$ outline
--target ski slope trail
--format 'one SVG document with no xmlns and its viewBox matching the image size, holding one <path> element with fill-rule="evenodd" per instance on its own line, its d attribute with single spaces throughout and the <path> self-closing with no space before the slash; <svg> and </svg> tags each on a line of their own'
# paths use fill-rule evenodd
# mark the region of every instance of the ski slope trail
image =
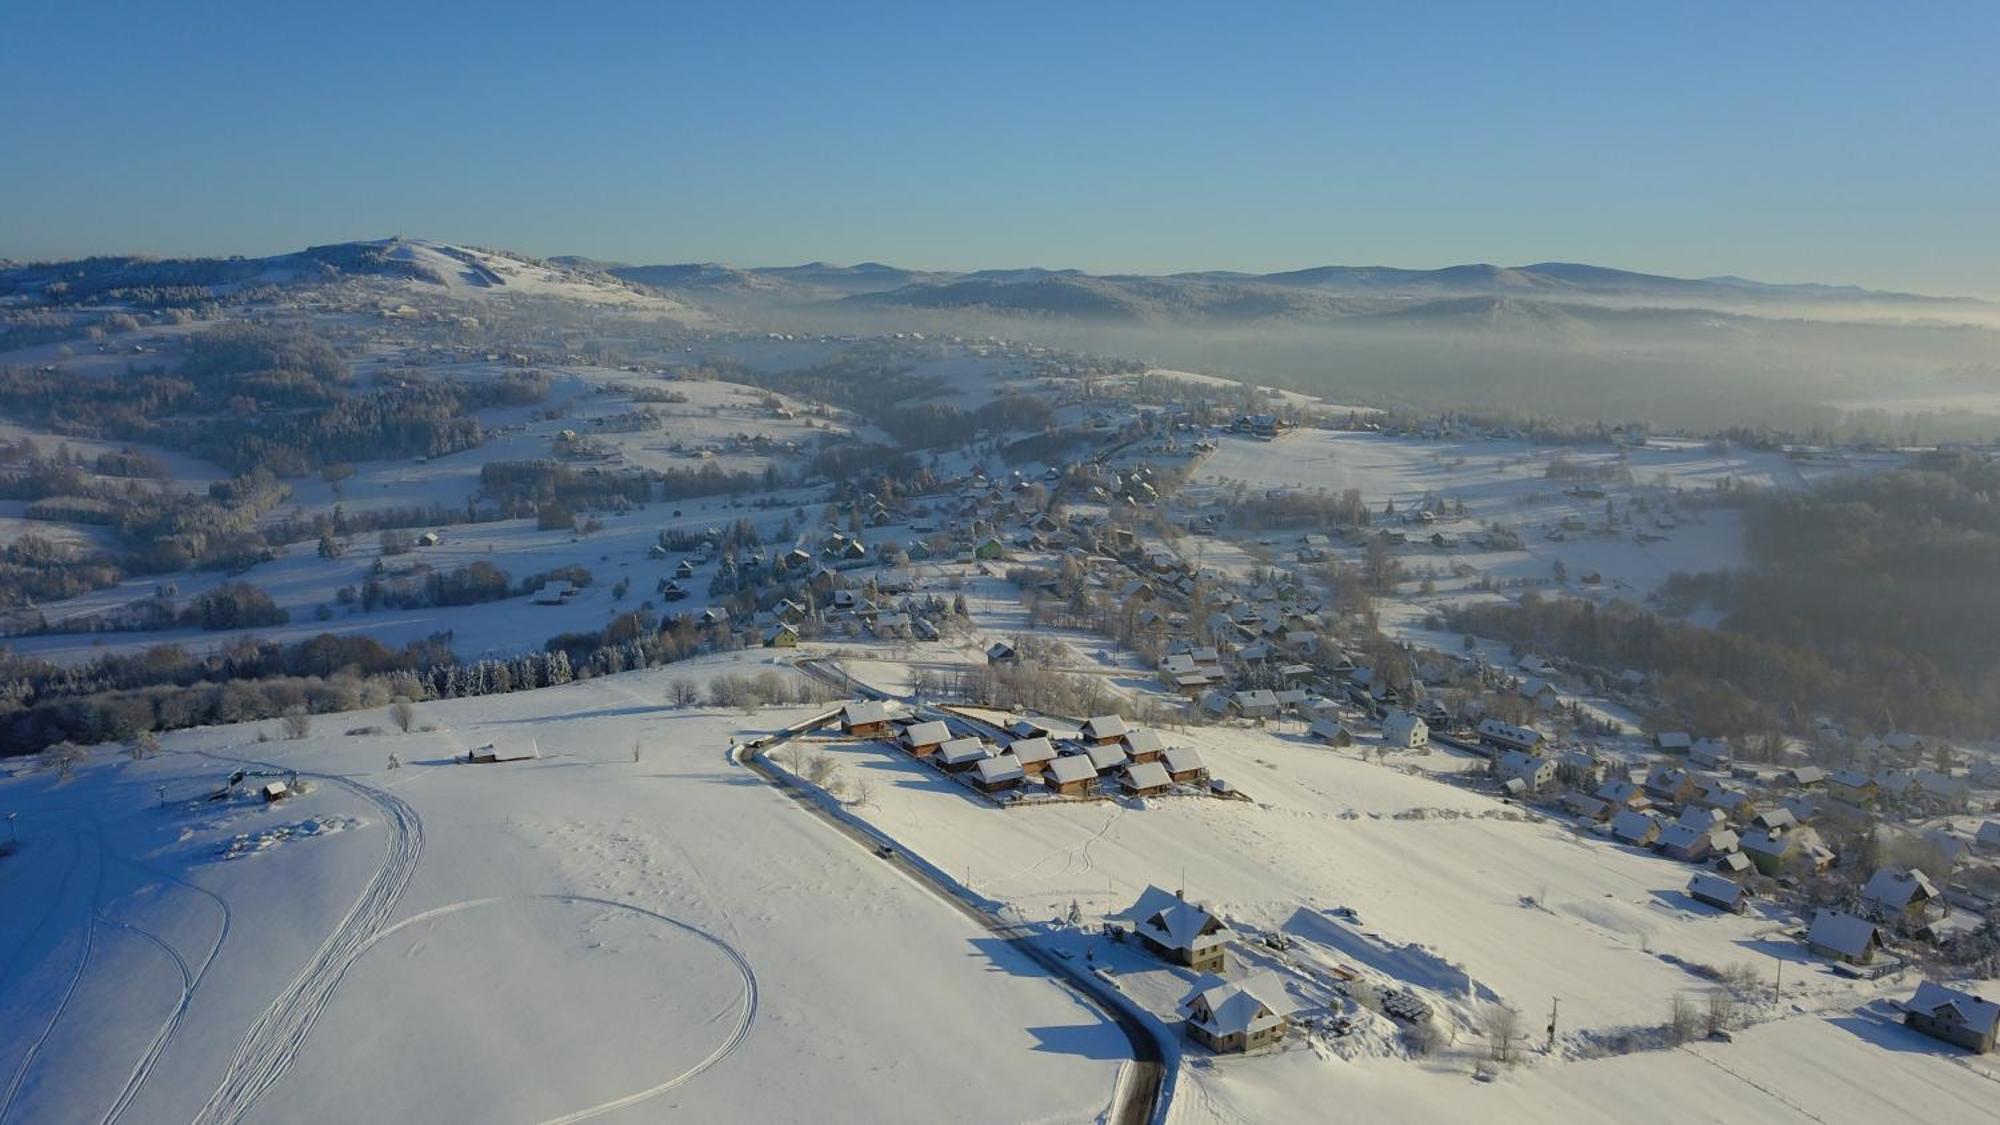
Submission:
<svg viewBox="0 0 2000 1125">
<path fill-rule="evenodd" d="M 315 953 L 306 966 L 252 1024 L 238 1048 L 222 1082 L 195 1118 L 196 1125 L 218 1125 L 240 1121 L 257 1099 L 274 1087 L 296 1058 L 333 995 L 348 963 L 383 930 L 415 872 L 423 848 L 422 820 L 409 805 L 391 793 L 341 776 L 300 774 L 345 787 L 376 806 L 390 834 L 383 861 L 351 909 Z M 281 773 L 290 772 L 271 764 L 241 759 L 224 759 Z"/>
</svg>

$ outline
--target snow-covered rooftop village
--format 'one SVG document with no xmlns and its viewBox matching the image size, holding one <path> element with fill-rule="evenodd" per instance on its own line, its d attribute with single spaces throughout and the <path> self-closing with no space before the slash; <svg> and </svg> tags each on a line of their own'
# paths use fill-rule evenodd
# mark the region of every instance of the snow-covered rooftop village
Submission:
<svg viewBox="0 0 2000 1125">
<path fill-rule="evenodd" d="M 210 264 L 111 260 L 0 269 L 0 612 L 0 816 L 0 1121 L 902 1121 L 1175 1122 L 1402 1121 L 1990 1121 L 2000 1105 L 2000 774 L 1991 634 L 1994 588 L 1939 565 L 1924 582 L 1877 590 L 1866 577 L 1911 555 L 1993 558 L 1993 447 L 1895 434 L 1563 421 L 1560 412 L 1425 410 L 1066 345 L 1032 328 L 816 329 L 802 310 L 774 330 L 695 282 L 637 282 L 604 265 L 397 239 Z M 815 265 L 763 279 L 843 302 L 919 282 Z"/>
</svg>

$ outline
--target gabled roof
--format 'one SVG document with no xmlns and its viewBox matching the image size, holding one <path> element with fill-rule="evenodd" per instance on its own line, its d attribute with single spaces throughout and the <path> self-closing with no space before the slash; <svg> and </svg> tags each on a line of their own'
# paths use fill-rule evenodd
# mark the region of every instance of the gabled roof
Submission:
<svg viewBox="0 0 2000 1125">
<path fill-rule="evenodd" d="M 1862 900 L 1900 911 L 1914 903 L 1937 898 L 1939 890 L 1923 871 L 1916 869 L 1900 870 L 1886 866 L 1876 870 L 1860 892 Z"/>
<path fill-rule="evenodd" d="M 1810 944 L 1831 949 L 1844 956 L 1855 957 L 1863 955 L 1869 947 L 1880 943 L 1879 934 L 1874 924 L 1864 919 L 1838 911 L 1820 909 L 1816 915 L 1807 935 Z"/>
<path fill-rule="evenodd" d="M 887 722 L 893 715 L 885 702 L 874 700 L 862 700 L 846 704 L 842 710 L 842 721 L 849 725 L 868 725 Z"/>
<path fill-rule="evenodd" d="M 940 745 L 950 740 L 952 736 L 946 722 L 933 720 L 913 724 L 904 731 L 903 740 L 908 746 Z"/>
<path fill-rule="evenodd" d="M 1165 750 L 1165 742 L 1156 730 L 1141 728 L 1132 730 L 1124 736 L 1123 742 L 1129 753 L 1135 756 L 1142 753 L 1156 753 Z"/>
<path fill-rule="evenodd" d="M 1095 716 L 1087 721 L 1082 732 L 1091 739 L 1115 738 L 1125 736 L 1130 729 L 1121 716 L 1113 715 Z"/>
<path fill-rule="evenodd" d="M 1127 784 L 1134 789 L 1147 789 L 1172 785 L 1172 779 L 1164 765 L 1157 761 L 1132 764 L 1127 767 Z"/>
<path fill-rule="evenodd" d="M 1703 871 L 1695 873 L 1687 888 L 1687 893 L 1693 896 L 1735 904 L 1748 894 L 1739 883 L 1718 874 Z"/>
<path fill-rule="evenodd" d="M 1930 981 L 1920 983 L 1913 997 L 1903 1005 L 1905 1009 L 1940 1018 L 1954 1015 L 1956 1022 L 1978 1033 L 1991 1033 L 2000 1027 L 2000 1005 L 1972 993 L 1951 988 Z"/>
<path fill-rule="evenodd" d="M 978 761 L 975 767 L 976 774 L 980 782 L 990 784 L 1012 780 L 1021 780 L 1024 776 L 1024 771 L 1019 760 L 1009 753 L 1003 753 L 997 756 L 984 758 Z"/>
<path fill-rule="evenodd" d="M 939 759 L 947 764 L 956 765 L 975 761 L 990 756 L 991 750 L 980 738 L 969 736 L 949 740 L 940 746 L 938 752 Z"/>
<path fill-rule="evenodd" d="M 1200 906 L 1155 886 L 1149 886 L 1141 895 L 1136 905 L 1122 916 L 1134 920 L 1136 932 L 1168 948 L 1195 951 L 1223 945 L 1231 933 L 1223 922 Z"/>
<path fill-rule="evenodd" d="M 1089 759 L 1100 772 L 1112 769 L 1125 764 L 1128 758 L 1121 744 L 1113 743 L 1100 745 L 1092 745 L 1085 748 L 1085 753 Z"/>
<path fill-rule="evenodd" d="M 1176 746 L 1165 750 L 1164 759 L 1169 773 L 1175 773 L 1205 769 L 1205 763 L 1198 751 L 1192 747 Z"/>
<path fill-rule="evenodd" d="M 1056 752 L 1052 743 L 1045 736 L 1014 740 L 1007 750 L 1024 764 L 1031 764 L 1050 761 L 1056 757 Z"/>
<path fill-rule="evenodd" d="M 1278 1024 L 1296 1008 L 1276 974 L 1261 972 L 1237 981 L 1225 981 L 1212 977 L 1207 978 L 1182 1001 L 1178 1011 L 1211 1034 L 1219 1037 L 1263 1031 Z M 1197 1014 L 1205 1011 L 1207 1019 Z"/>
<path fill-rule="evenodd" d="M 1063 755 L 1055 758 L 1048 764 L 1045 773 L 1050 780 L 1057 783 L 1070 783 L 1089 780 L 1096 776 L 1096 770 L 1087 757 L 1080 755 Z"/>
</svg>

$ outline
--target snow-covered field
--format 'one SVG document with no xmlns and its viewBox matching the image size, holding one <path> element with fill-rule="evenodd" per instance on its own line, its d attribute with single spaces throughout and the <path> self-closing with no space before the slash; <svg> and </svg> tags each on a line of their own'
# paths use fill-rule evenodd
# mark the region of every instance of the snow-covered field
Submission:
<svg viewBox="0 0 2000 1125">
<path fill-rule="evenodd" d="M 212 728 L 168 735 L 165 754 L 140 764 L 99 754 L 66 785 L 39 771 L 0 780 L 0 807 L 18 814 L 21 849 L 1 860 L 0 1119 L 27 1121 L 418 1121 L 660 1120 L 1086 1121 L 1109 1105 L 1128 1044 L 1118 1030 L 972 922 L 916 887 L 904 873 L 848 843 L 724 755 L 731 738 L 809 713 L 778 709 L 755 716 L 664 707 L 667 682 L 754 667 L 745 656 L 507 696 L 420 705 L 427 733 L 396 734 L 381 713 L 321 716 L 306 741 L 258 743 L 253 726 Z M 283 803 L 202 800 L 240 760 L 301 772 L 311 792 Z M 453 757 L 487 741 L 537 738 L 541 760 L 472 767 Z M 342 734 L 369 725 L 392 734 Z"/>
</svg>

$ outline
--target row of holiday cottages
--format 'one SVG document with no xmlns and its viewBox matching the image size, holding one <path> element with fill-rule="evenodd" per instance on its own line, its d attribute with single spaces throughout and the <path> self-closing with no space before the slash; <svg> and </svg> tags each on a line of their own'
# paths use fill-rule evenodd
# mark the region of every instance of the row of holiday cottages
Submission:
<svg viewBox="0 0 2000 1125">
<path fill-rule="evenodd" d="M 914 757 L 952 775 L 964 775 L 981 790 L 991 795 L 1038 783 L 1050 794 L 1068 797 L 1092 797 L 1111 785 L 1127 795 L 1143 797 L 1164 795 L 1177 785 L 1200 785 L 1210 778 L 1200 753 L 1192 747 L 1168 746 L 1156 730 L 1132 726 L 1116 715 L 1096 716 L 1078 728 L 1041 720 L 1023 720 L 1010 729 L 1015 736 L 1000 746 L 976 735 L 955 735 L 943 720 L 920 720 L 899 706 L 880 701 L 858 701 L 844 706 L 840 720 L 842 732 L 852 737 L 891 740 Z"/>
</svg>

